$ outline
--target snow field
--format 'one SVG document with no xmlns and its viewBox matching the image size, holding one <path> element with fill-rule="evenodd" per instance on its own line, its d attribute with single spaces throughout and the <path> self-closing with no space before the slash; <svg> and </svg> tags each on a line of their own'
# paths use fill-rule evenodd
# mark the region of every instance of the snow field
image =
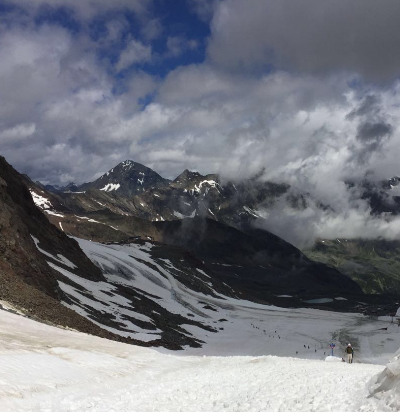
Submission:
<svg viewBox="0 0 400 412">
<path fill-rule="evenodd" d="M 0 411 L 48 411 L 145 412 L 149 411 L 170 412 L 235 411 L 239 412 L 342 411 L 395 411 L 376 398 L 367 398 L 366 382 L 373 376 L 383 370 L 383 366 L 375 365 L 337 363 L 268 356 L 258 357 L 211 357 L 199 356 L 181 357 L 162 354 L 152 350 L 118 343 L 76 332 L 55 328 L 0 310 Z"/>
<path fill-rule="evenodd" d="M 125 315 L 152 324 L 153 312 L 141 313 L 140 296 L 133 305 L 115 291 L 115 285 L 121 284 L 135 289 L 171 313 L 178 314 L 213 328 L 217 332 L 211 332 L 189 324 L 182 325 L 187 333 L 205 342 L 201 348 L 185 348 L 185 355 L 271 355 L 323 360 L 330 353 L 329 342 L 336 343 L 335 356 L 342 356 L 348 341 L 356 348 L 355 362 L 377 363 L 386 364 L 400 346 L 400 328 L 390 322 L 390 316 L 386 319 L 369 318 L 360 314 L 340 313 L 311 309 L 291 309 L 259 304 L 222 295 L 213 290 L 209 275 L 199 270 L 203 284 L 214 296 L 198 292 L 183 285 L 172 274 L 175 269 L 173 263 L 165 259 L 155 259 L 151 256 L 152 244 L 104 245 L 76 238 L 82 249 L 91 260 L 101 268 L 107 282 L 92 282 L 78 277 L 57 263 L 67 264 L 64 257 L 51 255 L 42 249 L 34 239 L 39 250 L 52 260 L 49 264 L 80 287 L 73 287 L 59 280 L 60 288 L 68 295 L 72 302 L 64 302 L 65 305 L 107 330 L 123 336 L 129 336 L 147 342 L 158 338 L 161 331 L 153 328 L 147 329 L 139 327 L 126 319 Z M 114 318 L 120 328 L 107 326 L 93 320 L 90 313 L 106 313 Z M 206 310 L 205 305 L 211 305 L 215 310 Z"/>
</svg>

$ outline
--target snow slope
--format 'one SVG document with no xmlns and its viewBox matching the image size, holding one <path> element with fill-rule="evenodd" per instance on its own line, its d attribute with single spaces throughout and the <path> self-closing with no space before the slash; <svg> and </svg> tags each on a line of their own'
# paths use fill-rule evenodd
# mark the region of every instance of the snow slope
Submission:
<svg viewBox="0 0 400 412">
<path fill-rule="evenodd" d="M 380 400 L 382 404 L 386 406 L 388 410 L 400 410 L 400 350 L 399 350 L 383 372 L 372 378 L 369 384 L 369 390 L 371 395 Z"/>
<path fill-rule="evenodd" d="M 169 260 L 156 258 L 151 254 L 155 246 L 150 243 L 125 245 L 104 245 L 76 238 L 86 255 L 101 268 L 107 282 L 93 282 L 80 278 L 72 273 L 68 267 L 58 265 L 58 256 L 49 264 L 65 276 L 68 281 L 59 281 L 60 287 L 70 300 L 64 304 L 104 328 L 115 333 L 147 342 L 160 338 L 165 330 L 165 323 L 159 320 L 169 314 L 180 317 L 179 326 L 171 326 L 176 333 L 193 337 L 202 343 L 200 348 L 185 347 L 185 354 L 198 355 L 274 355 L 323 360 L 330 352 L 329 343 L 336 343 L 335 354 L 341 356 L 349 340 L 355 348 L 355 362 L 387 363 L 400 346 L 400 328 L 388 319 L 369 318 L 360 314 L 340 313 L 310 309 L 287 309 L 263 305 L 227 296 L 215 291 L 210 277 L 199 268 L 197 281 L 202 287 L 202 292 L 188 286 L 191 282 L 182 283 L 185 274 Z M 119 295 L 119 286 L 134 289 L 134 299 L 127 299 L 127 295 Z M 155 305 L 143 306 L 144 298 Z M 166 311 L 160 316 L 161 310 Z M 106 317 L 107 323 L 102 322 Z"/>
<path fill-rule="evenodd" d="M 383 370 L 380 365 L 339 363 L 268 356 L 256 357 L 213 357 L 199 356 L 181 357 L 163 354 L 152 350 L 119 343 L 75 332 L 55 328 L 0 310 L 0 411 L 57 411 L 136 412 L 157 411 L 169 412 L 234 411 L 240 412 L 281 411 L 319 411 L 351 412 L 356 411 L 396 411 L 373 397 L 368 398 L 366 383 L 371 377 Z M 391 395 L 398 398 L 398 392 Z"/>
</svg>

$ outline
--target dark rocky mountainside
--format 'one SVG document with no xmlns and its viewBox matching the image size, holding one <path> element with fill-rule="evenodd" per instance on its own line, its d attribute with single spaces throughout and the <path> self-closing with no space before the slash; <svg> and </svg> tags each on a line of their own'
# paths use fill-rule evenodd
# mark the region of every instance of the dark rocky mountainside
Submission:
<svg viewBox="0 0 400 412">
<path fill-rule="evenodd" d="M 152 187 L 163 187 L 167 185 L 169 181 L 163 178 L 151 169 L 138 163 L 128 160 L 126 160 L 115 167 L 95 181 L 78 186 L 74 191 L 85 191 L 91 189 L 95 189 L 107 192 L 115 192 L 123 196 L 132 196 L 144 191 Z"/>
<path fill-rule="evenodd" d="M 257 181 L 257 177 L 244 183 L 237 184 L 230 182 L 222 184 L 216 175 L 203 176 L 198 173 L 186 170 L 176 179 L 165 186 L 165 182 L 133 196 L 123 196 L 117 193 L 91 189 L 83 193 L 51 194 L 69 210 L 59 211 L 49 197 L 49 209 L 45 210 L 50 220 L 67 233 L 86 239 L 101 242 L 119 242 L 138 237 L 180 247 L 205 263 L 208 268 L 237 292 L 245 293 L 249 299 L 266 301 L 267 294 L 290 292 L 296 295 L 330 293 L 354 294 L 362 293 L 358 285 L 336 270 L 311 261 L 296 248 L 269 232 L 251 229 L 250 221 L 259 215 L 251 208 L 285 194 L 289 186 Z M 132 163 L 124 162 L 112 170 L 129 169 Z M 46 197 L 42 188 L 37 195 Z"/>
<path fill-rule="evenodd" d="M 222 182 L 218 175 L 212 174 L 204 176 L 198 173 L 186 170 L 172 182 L 163 178 L 149 168 L 132 161 L 125 161 L 115 167 L 94 182 L 78 186 L 75 191 L 71 191 L 71 187 L 52 189 L 51 196 L 75 214 L 110 211 L 123 216 L 132 216 L 151 221 L 179 220 L 188 217 L 201 216 L 216 220 L 238 228 L 248 227 L 252 221 L 263 217 L 257 210 L 271 205 L 280 197 L 285 195 L 289 189 L 289 185 L 260 181 L 258 176 L 241 183 Z M 33 190 L 49 191 L 44 186 L 32 185 Z M 294 201 L 290 194 L 290 202 Z"/>
<path fill-rule="evenodd" d="M 216 278 L 227 284 L 235 291 L 250 300 L 271 303 L 271 298 L 280 293 L 291 293 L 298 296 L 309 295 L 339 293 L 347 295 L 361 293 L 361 289 L 355 283 L 335 269 L 310 260 L 295 247 L 276 236 L 263 230 L 249 229 L 245 232 L 208 218 L 197 217 L 161 222 L 151 222 L 138 218 L 99 213 L 92 213 L 89 220 L 73 218 L 66 213 L 62 217 L 49 215 L 49 219 L 56 224 L 62 223 L 63 230 L 81 238 L 99 242 L 124 243 L 134 242 L 138 239 L 176 246 L 189 252 L 194 257 L 203 262 Z"/>
<path fill-rule="evenodd" d="M 216 220 L 241 229 L 249 227 L 254 220 L 263 219 L 268 213 L 268 209 L 281 199 L 294 210 L 305 209 L 309 201 L 313 201 L 324 210 L 329 209 L 329 205 L 322 204 L 316 199 L 311 199 L 309 193 L 299 193 L 286 184 L 263 181 L 261 174 L 240 182 L 224 181 L 217 174 L 209 174 L 204 176 L 197 172 L 186 170 L 173 181 L 163 178 L 151 169 L 129 159 L 119 164 L 95 181 L 78 186 L 72 183 L 65 187 L 43 186 L 39 183 L 32 186 L 52 194 L 57 201 L 75 213 L 95 212 L 107 209 L 114 213 L 127 216 L 133 216 L 152 221 L 177 220 L 187 217 L 201 216 Z M 400 178 L 395 177 L 380 181 L 365 180 L 357 182 L 345 182 L 354 197 L 367 201 L 371 209 L 371 213 L 376 215 L 387 214 L 395 215 L 400 214 Z"/>
<path fill-rule="evenodd" d="M 53 192 L 19 174 L 1 158 L 0 167 L 0 305 L 10 306 L 36 319 L 65 326 L 112 339 L 149 346 L 162 346 L 172 349 L 203 345 L 202 337 L 223 330 L 224 314 L 242 305 L 269 304 L 293 308 L 306 306 L 337 310 L 384 314 L 393 310 L 397 297 L 373 297 L 363 294 L 358 284 L 334 268 L 311 260 L 295 247 L 269 232 L 252 228 L 251 220 L 261 218 L 256 208 L 287 194 L 288 186 L 260 181 L 256 178 L 241 184 L 221 182 L 216 175 L 202 176 L 198 173 L 186 171 L 172 182 L 156 178 L 146 189 L 133 195 L 89 187 L 81 193 L 68 189 Z M 124 162 L 125 169 L 142 170 L 135 165 Z M 118 180 L 106 185 L 119 185 Z"/>
<path fill-rule="evenodd" d="M 74 265 L 76 274 L 85 279 L 96 280 L 102 280 L 103 276 L 100 271 L 86 256 L 81 250 L 76 242 L 68 237 L 49 222 L 43 214 L 35 205 L 22 177 L 6 162 L 4 158 L 0 156 L 0 299 L 12 305 L 17 309 L 37 319 L 74 328 L 79 330 L 106 337 L 113 336 L 60 304 L 62 295 L 57 282 L 58 274 L 47 264 L 46 259 L 35 244 L 35 242 L 52 254 L 53 258 L 49 256 L 47 260 L 57 262 L 63 266 Z"/>
<path fill-rule="evenodd" d="M 236 229 L 210 219 L 193 218 L 179 221 L 161 222 L 155 223 L 161 241 L 184 248 L 200 259 L 222 280 L 235 290 L 245 294 L 247 299 L 267 301 L 266 297 L 272 293 L 288 293 L 298 296 L 304 295 L 331 294 L 339 293 L 348 295 L 361 293 L 360 287 L 350 279 L 336 270 L 310 260 L 303 255 L 298 249 L 271 233 L 261 230 L 250 230 L 243 232 Z"/>
<path fill-rule="evenodd" d="M 60 223 L 66 232 L 89 239 L 99 241 L 121 241 L 130 236 L 140 236 L 157 238 L 158 234 L 151 222 L 178 221 L 188 218 L 200 217 L 220 222 L 246 232 L 250 232 L 254 222 L 262 222 L 268 215 L 269 209 L 281 201 L 294 210 L 305 210 L 309 201 L 309 194 L 298 193 L 285 184 L 261 181 L 259 176 L 240 182 L 222 181 L 218 175 L 212 174 L 203 176 L 197 172 L 186 170 L 173 181 L 168 181 L 146 167 L 131 161 L 125 161 L 108 172 L 95 182 L 78 187 L 79 192 L 73 193 L 70 187 L 58 189 L 57 193 L 49 193 L 44 188 L 31 184 L 31 189 L 49 201 L 47 212 L 49 219 L 59 227 Z M 308 256 L 317 261 L 328 265 L 353 278 L 365 291 L 386 292 L 400 290 L 400 276 L 392 271 L 393 265 L 387 265 L 381 258 L 381 264 L 371 266 L 369 262 L 362 265 L 348 265 L 334 264 L 320 253 L 307 251 Z M 372 213 L 377 214 L 396 214 L 400 210 L 397 192 L 400 196 L 399 178 L 394 178 L 387 181 L 375 182 L 347 183 L 348 187 L 370 204 Z M 147 180 L 145 185 L 140 173 L 155 177 Z M 373 276 L 375 285 L 368 285 Z M 324 210 L 330 206 L 320 204 Z M 107 185 L 107 191 L 102 189 Z"/>
<path fill-rule="evenodd" d="M 78 243 L 49 222 L 42 210 L 35 206 L 26 184 L 32 185 L 31 181 L 14 170 L 4 159 L 0 156 L 0 306 L 9 307 L 37 320 L 78 330 L 111 339 L 148 346 L 163 346 L 173 349 L 178 349 L 185 345 L 199 345 L 198 341 L 180 332 L 179 325 L 183 323 L 203 327 L 192 320 L 167 312 L 142 296 L 138 297 L 135 287 L 115 285 L 105 278 L 101 270 L 83 252 Z M 118 332 L 119 321 L 115 320 L 119 310 L 127 310 L 129 300 L 136 311 L 153 310 L 157 308 L 159 313 L 163 311 L 164 316 L 158 315 L 153 323 L 161 330 L 161 337 L 149 343 Z M 90 284 L 95 291 L 102 288 L 108 289 L 106 294 L 116 301 L 122 301 L 121 309 L 117 306 L 110 315 L 92 308 L 84 317 L 80 315 L 89 309 L 83 304 L 79 310 L 73 310 L 74 295 L 79 292 L 84 293 L 86 300 L 95 299 L 84 288 Z M 187 273 L 192 273 L 192 284 L 202 274 L 197 271 L 197 267 L 203 267 L 200 262 L 187 257 Z M 174 255 L 179 262 L 185 252 L 177 250 L 167 254 L 172 260 Z M 226 287 L 217 283 L 213 287 L 221 292 L 230 293 Z M 43 205 L 50 207 L 45 198 L 37 199 Z M 109 331 L 110 325 L 116 326 L 115 331 Z M 158 255 L 163 256 L 164 251 L 159 251 Z M 141 303 L 138 308 L 138 298 Z M 152 323 L 151 328 L 156 329 Z M 125 319 L 130 318 L 125 314 Z"/>
<path fill-rule="evenodd" d="M 199 346 L 202 342 L 184 328 L 191 325 L 208 333 L 215 333 L 217 324 L 225 320 L 219 318 L 205 325 L 200 319 L 210 319 L 208 312 L 217 310 L 213 305 L 195 297 L 200 294 L 211 299 L 247 298 L 264 303 L 274 298 L 272 291 L 276 285 L 270 282 L 267 293 L 257 293 L 260 286 L 254 279 L 265 281 L 265 273 L 293 271 L 292 265 L 282 263 L 282 255 L 301 266 L 302 253 L 271 234 L 265 243 L 259 243 L 255 237 L 209 219 L 198 218 L 164 222 L 152 222 L 130 216 L 112 213 L 108 208 L 80 217 L 71 211 L 57 194 L 50 194 L 42 187 L 36 185 L 26 177 L 19 174 L 1 157 L 0 162 L 0 230 L 0 248 L 1 252 L 0 271 L 0 302 L 38 320 L 69 327 L 100 336 L 136 344 L 180 349 L 184 346 Z M 110 238 L 132 242 L 127 236 L 139 234 L 142 240 L 135 239 L 129 250 L 110 248 L 94 244 L 93 259 L 103 262 L 96 267 L 82 251 L 79 244 L 64 233 L 69 229 L 84 237 L 98 236 L 98 240 Z M 192 302 L 175 292 L 172 302 L 179 306 L 180 313 L 164 309 L 161 298 L 150 291 L 155 286 L 169 294 L 166 280 L 173 285 L 177 282 L 184 286 Z M 248 276 L 245 268 L 229 275 L 221 274 L 220 265 L 248 265 L 252 277 L 250 282 L 233 282 L 231 276 Z M 189 237 L 201 240 L 198 247 L 185 248 L 185 242 L 177 242 L 182 224 L 193 225 Z M 149 283 L 150 289 L 141 289 L 133 280 L 139 274 Z M 269 265 L 272 269 L 261 268 L 261 264 Z M 90 250 L 92 242 L 87 242 L 85 247 Z M 302 302 L 294 300 L 294 306 Z M 148 337 L 143 340 L 143 332 Z M 152 243 L 144 242 L 150 238 Z M 34 201 L 42 208 L 36 207 Z"/>
</svg>

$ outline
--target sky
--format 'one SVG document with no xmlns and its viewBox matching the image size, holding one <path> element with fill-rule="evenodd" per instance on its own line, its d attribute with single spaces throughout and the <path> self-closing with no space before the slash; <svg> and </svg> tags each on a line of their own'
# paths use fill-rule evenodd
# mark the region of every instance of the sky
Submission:
<svg viewBox="0 0 400 412">
<path fill-rule="evenodd" d="M 10 0 L 0 2 L 0 153 L 18 170 L 43 183 L 60 184 L 90 182 L 123 160 L 129 159 L 142 163 L 168 178 L 174 178 L 186 168 L 204 173 L 219 173 L 226 179 L 242 180 L 264 170 L 263 179 L 287 183 L 347 212 L 354 209 L 343 182 L 349 179 L 384 179 L 400 174 L 398 159 L 400 136 L 397 125 L 400 114 L 399 82 L 400 68 L 400 27 L 398 23 L 400 4 L 397 0 L 327 0 L 323 2 L 316 0 L 113 0 Z"/>
</svg>

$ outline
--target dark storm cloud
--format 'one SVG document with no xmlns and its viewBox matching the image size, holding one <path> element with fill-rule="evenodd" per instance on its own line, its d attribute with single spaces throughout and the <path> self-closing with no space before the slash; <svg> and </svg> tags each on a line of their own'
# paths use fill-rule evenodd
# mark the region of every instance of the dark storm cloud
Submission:
<svg viewBox="0 0 400 412">
<path fill-rule="evenodd" d="M 379 140 L 386 137 L 391 136 L 393 129 L 391 125 L 382 121 L 381 122 L 371 123 L 370 122 L 362 123 L 358 126 L 357 138 L 364 141 Z"/>
<path fill-rule="evenodd" d="M 374 116 L 379 114 L 380 110 L 381 103 L 381 99 L 375 95 L 368 94 L 363 100 L 359 106 L 348 114 L 347 117 L 350 121 L 357 117 L 361 117 L 374 115 Z"/>
<path fill-rule="evenodd" d="M 389 121 L 390 117 L 380 96 L 372 94 L 368 94 L 359 104 L 359 105 L 346 115 L 346 119 L 353 122 L 358 122 L 356 137 L 357 141 L 350 145 L 350 148 L 353 153 L 352 159 L 362 165 L 366 164 L 374 153 L 383 153 L 386 144 L 393 134 L 394 128 Z"/>
<path fill-rule="evenodd" d="M 382 99 L 376 95 L 368 94 L 361 102 L 358 107 L 352 110 L 346 117 L 346 119 L 359 121 L 356 137 L 359 141 L 365 143 L 365 147 L 364 152 L 370 152 L 380 149 L 385 139 L 390 138 L 394 129 L 387 119 L 388 115 L 384 109 Z"/>
<path fill-rule="evenodd" d="M 379 82 L 391 81 L 399 76 L 400 72 L 400 26 L 397 19 L 400 14 L 400 2 L 396 0 L 377 1 L 373 0 L 300 0 L 253 0 L 249 1 L 235 0 L 227 0 L 220 3 L 212 23 L 212 36 L 208 50 L 211 60 L 220 67 L 227 70 L 246 71 L 263 71 L 275 68 L 317 74 L 324 74 L 339 71 L 356 72 L 368 80 Z"/>
</svg>

